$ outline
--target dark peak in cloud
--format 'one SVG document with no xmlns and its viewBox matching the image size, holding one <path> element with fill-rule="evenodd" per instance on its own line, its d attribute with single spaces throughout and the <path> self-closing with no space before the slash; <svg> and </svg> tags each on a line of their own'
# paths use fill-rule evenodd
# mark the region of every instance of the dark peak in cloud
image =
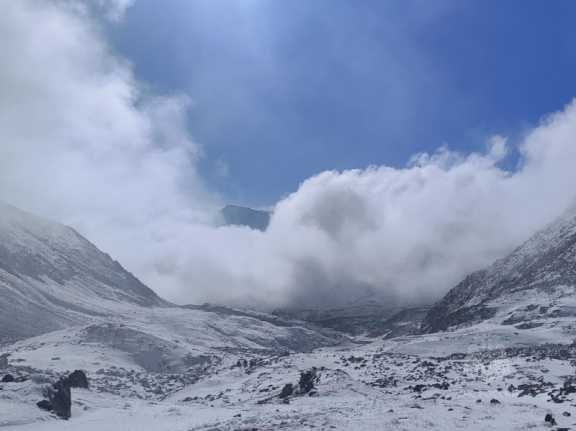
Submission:
<svg viewBox="0 0 576 431">
<path fill-rule="evenodd" d="M 233 226 L 243 226 L 262 231 L 266 230 L 269 224 L 272 212 L 263 210 L 258 210 L 242 206 L 228 204 L 221 209 L 220 213 L 223 218 L 224 225 Z"/>
</svg>

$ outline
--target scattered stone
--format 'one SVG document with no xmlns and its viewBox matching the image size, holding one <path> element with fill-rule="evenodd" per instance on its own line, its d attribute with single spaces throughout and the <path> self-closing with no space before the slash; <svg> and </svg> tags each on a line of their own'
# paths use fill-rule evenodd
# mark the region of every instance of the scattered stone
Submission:
<svg viewBox="0 0 576 431">
<path fill-rule="evenodd" d="M 15 381 L 15 380 L 14 376 L 10 374 L 6 374 L 2 379 L 1 382 L 4 383 L 10 383 Z"/>
<path fill-rule="evenodd" d="M 490 404 L 495 405 L 501 404 L 501 402 L 497 399 L 494 398 L 490 400 Z"/>
<path fill-rule="evenodd" d="M 36 403 L 36 405 L 41 409 L 47 411 L 52 411 L 53 409 L 53 408 L 51 404 L 48 400 L 42 400 Z"/>
<path fill-rule="evenodd" d="M 555 419 L 552 414 L 548 413 L 549 414 L 546 414 L 544 421 L 549 424 L 553 426 L 557 424 L 557 423 Z"/>
</svg>

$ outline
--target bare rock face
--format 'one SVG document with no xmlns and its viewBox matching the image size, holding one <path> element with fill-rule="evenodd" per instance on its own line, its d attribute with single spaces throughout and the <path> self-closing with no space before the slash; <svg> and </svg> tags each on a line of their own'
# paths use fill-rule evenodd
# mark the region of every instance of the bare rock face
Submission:
<svg viewBox="0 0 576 431">
<path fill-rule="evenodd" d="M 469 325 L 488 319 L 506 325 L 515 325 L 520 330 L 540 326 L 548 319 L 574 316 L 574 307 L 561 305 L 565 299 L 576 295 L 576 211 L 571 210 L 554 223 L 535 235 L 507 257 L 496 262 L 488 268 L 469 275 L 430 310 L 423 321 L 421 328 L 423 332 L 437 332 L 463 325 Z"/>
</svg>

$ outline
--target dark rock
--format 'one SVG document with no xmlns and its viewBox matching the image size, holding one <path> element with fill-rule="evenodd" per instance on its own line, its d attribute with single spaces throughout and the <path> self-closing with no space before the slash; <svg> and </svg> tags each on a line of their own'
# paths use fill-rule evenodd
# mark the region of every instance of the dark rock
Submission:
<svg viewBox="0 0 576 431">
<path fill-rule="evenodd" d="M 490 400 L 490 404 L 495 405 L 501 404 L 501 402 L 497 399 L 494 398 Z"/>
<path fill-rule="evenodd" d="M 14 382 L 15 380 L 14 376 L 10 374 L 6 374 L 2 379 L 1 382 L 3 383 L 7 383 Z"/>
<path fill-rule="evenodd" d="M 54 413 L 59 417 L 66 420 L 71 417 L 71 389 L 66 379 L 62 379 L 47 389 L 45 394 L 53 408 Z"/>
<path fill-rule="evenodd" d="M 312 369 L 305 371 L 301 372 L 299 382 L 298 382 L 300 393 L 305 394 L 309 392 L 315 388 L 315 384 L 318 380 L 317 370 L 314 366 Z"/>
<path fill-rule="evenodd" d="M 294 387 L 292 383 L 287 383 L 283 388 L 279 396 L 282 399 L 286 398 L 292 395 L 294 391 Z"/>
<path fill-rule="evenodd" d="M 544 421 L 549 424 L 553 426 L 554 425 L 556 425 L 556 421 L 552 414 L 548 413 L 549 414 L 546 414 Z"/>
<path fill-rule="evenodd" d="M 418 384 L 416 385 L 408 387 L 415 392 L 420 393 L 424 391 L 427 387 L 426 385 L 422 384 Z"/>
<path fill-rule="evenodd" d="M 89 382 L 87 377 L 84 371 L 80 370 L 76 370 L 67 377 L 67 382 L 70 388 L 80 388 L 89 389 Z"/>
<path fill-rule="evenodd" d="M 47 400 L 42 400 L 36 403 L 36 405 L 41 409 L 47 411 L 52 411 L 53 409 L 52 404 Z"/>
<path fill-rule="evenodd" d="M 566 417 L 570 417 L 571 415 L 571 413 L 567 411 L 565 411 L 561 414 Z"/>
</svg>

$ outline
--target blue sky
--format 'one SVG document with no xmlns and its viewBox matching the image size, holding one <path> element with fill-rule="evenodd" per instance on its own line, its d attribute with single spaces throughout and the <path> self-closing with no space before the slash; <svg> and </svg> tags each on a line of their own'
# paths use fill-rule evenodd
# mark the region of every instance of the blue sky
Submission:
<svg viewBox="0 0 576 431">
<path fill-rule="evenodd" d="M 464 152 L 483 150 L 487 137 L 497 132 L 511 137 L 512 142 L 547 113 L 561 109 L 576 93 L 576 51 L 571 48 L 576 38 L 576 3 L 568 0 L 550 2 L 510 0 L 445 1 L 315 0 L 136 0 L 122 23 L 109 29 L 114 47 L 132 62 L 137 76 L 157 92 L 187 94 L 193 102 L 188 119 L 191 133 L 203 149 L 202 172 L 210 184 L 231 202 L 258 205 L 272 204 L 282 196 L 295 190 L 301 181 L 324 170 L 358 168 L 374 165 L 403 166 L 416 152 L 433 151 L 442 145 Z"/>
</svg>

